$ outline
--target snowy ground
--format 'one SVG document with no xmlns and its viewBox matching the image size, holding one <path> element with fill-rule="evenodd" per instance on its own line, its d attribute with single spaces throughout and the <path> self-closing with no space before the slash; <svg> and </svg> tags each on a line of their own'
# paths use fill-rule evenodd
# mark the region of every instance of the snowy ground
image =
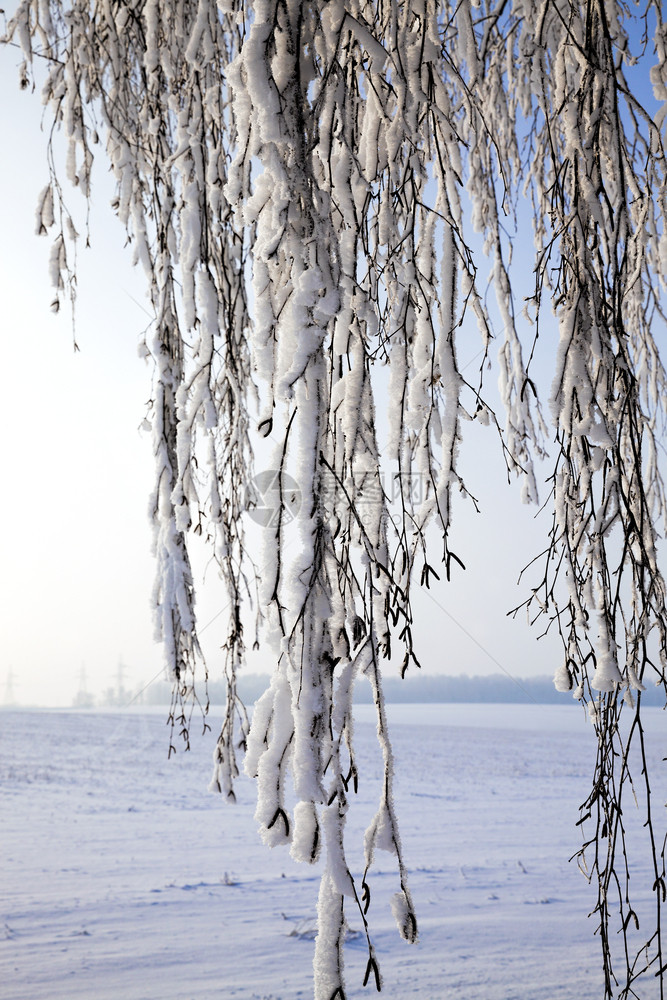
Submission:
<svg viewBox="0 0 667 1000">
<path fill-rule="evenodd" d="M 2 880 L 0 971 L 2 1000 L 287 1000 L 312 996 L 311 971 L 318 871 L 295 864 L 283 848 L 271 852 L 258 841 L 252 816 L 254 788 L 246 778 L 239 785 L 236 809 L 206 791 L 214 736 L 194 740 L 193 751 L 167 760 L 168 733 L 162 715 L 4 711 L 0 716 L 0 775 L 3 799 L 0 821 Z M 391 856 L 380 854 L 372 885 L 371 925 L 389 1000 L 599 1000 L 602 994 L 595 924 L 585 916 L 594 903 L 591 887 L 568 859 L 579 846 L 577 805 L 586 792 L 594 758 L 594 735 L 575 706 L 390 706 L 398 775 L 397 802 L 420 928 L 419 944 L 410 947 L 397 937 L 387 900 L 397 890 Z M 368 707 L 360 705 L 357 737 L 365 779 L 348 828 L 361 844 L 361 831 L 373 811 L 380 769 Z M 349 910 L 350 940 L 346 953 L 348 1000 L 376 995 L 361 985 L 366 959 L 357 916 Z M 648 709 L 654 731 L 663 729 L 665 716 Z M 658 996 L 654 979 L 640 996 L 645 1000 Z M 664 756 L 659 738 L 654 739 L 656 758 Z M 638 892 L 645 872 L 640 864 L 636 878 Z"/>
</svg>

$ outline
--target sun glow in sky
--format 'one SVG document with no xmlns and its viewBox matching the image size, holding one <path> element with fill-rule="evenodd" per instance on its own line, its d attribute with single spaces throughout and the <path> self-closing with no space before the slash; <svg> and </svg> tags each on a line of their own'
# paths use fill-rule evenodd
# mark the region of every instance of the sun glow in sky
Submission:
<svg viewBox="0 0 667 1000">
<path fill-rule="evenodd" d="M 99 694 L 116 683 L 118 662 L 124 662 L 126 687 L 135 690 L 159 674 L 163 657 L 153 638 L 150 602 L 153 579 L 148 503 L 152 482 L 150 434 L 140 430 L 151 391 L 151 368 L 138 357 L 137 344 L 150 319 L 142 272 L 132 267 L 123 232 L 108 206 L 113 193 L 101 152 L 93 187 L 90 248 L 85 247 L 85 212 L 80 195 L 63 181 L 66 199 L 82 223 L 77 268 L 76 340 L 81 351 L 74 353 L 71 312 L 65 307 L 57 317 L 49 309 L 53 296 L 48 277 L 49 237 L 34 236 L 34 208 L 47 176 L 39 94 L 19 91 L 14 53 L 1 52 L 0 72 L 5 98 L 0 107 L 1 134 L 11 137 L 0 165 L 4 197 L 0 203 L 0 285 L 5 383 L 2 395 L 3 456 L 1 621 L 0 700 L 10 676 L 18 703 L 71 704 L 84 667 L 91 692 Z M 549 519 L 520 504 L 518 483 L 508 487 L 494 431 L 473 425 L 465 427 L 464 465 L 483 512 L 476 516 L 470 504 L 459 504 L 451 544 L 468 568 L 444 580 L 416 599 L 418 655 L 426 672 L 484 674 L 503 670 L 515 677 L 550 674 L 561 661 L 555 636 L 535 642 L 539 629 L 528 630 L 524 616 L 513 622 L 505 613 L 526 598 L 528 589 L 515 586 L 521 568 L 545 547 Z M 209 566 L 198 599 L 199 622 L 204 626 L 220 612 L 221 600 L 214 568 Z M 222 615 L 206 631 L 204 641 L 211 677 L 218 678 Z M 462 363 L 479 367 L 479 337 L 472 323 L 459 351 Z M 270 670 L 268 659 L 254 657 L 250 670 Z M 440 544 L 435 536 L 432 563 L 439 569 Z"/>
</svg>

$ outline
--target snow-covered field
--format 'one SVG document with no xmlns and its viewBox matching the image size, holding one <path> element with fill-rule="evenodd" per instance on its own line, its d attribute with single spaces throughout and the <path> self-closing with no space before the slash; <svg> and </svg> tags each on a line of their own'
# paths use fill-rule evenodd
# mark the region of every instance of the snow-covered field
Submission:
<svg viewBox="0 0 667 1000">
<path fill-rule="evenodd" d="M 235 809 L 207 791 L 215 731 L 193 741 L 193 750 L 167 760 L 168 734 L 162 714 L 3 711 L 0 716 L 2 915 L 0 980 L 2 1000 L 284 1000 L 312 996 L 311 966 L 319 869 L 296 865 L 282 847 L 271 852 L 259 842 L 252 817 L 254 786 L 242 778 Z M 599 1000 L 602 994 L 594 920 L 585 917 L 594 904 L 593 890 L 569 859 L 580 845 L 577 807 L 586 792 L 596 750 L 592 731 L 576 706 L 389 706 L 397 768 L 396 798 L 420 929 L 419 943 L 412 947 L 398 938 L 387 901 L 396 889 L 392 856 L 379 854 L 372 882 L 371 925 L 385 983 L 382 995 L 393 1000 Z M 348 823 L 349 839 L 357 838 L 360 871 L 362 830 L 373 812 L 380 771 L 369 707 L 359 706 L 357 730 L 362 784 Z M 366 958 L 358 917 L 350 907 L 346 970 L 349 999 L 376 995 L 373 987 L 361 988 Z M 665 716 L 653 708 L 646 713 L 656 734 L 664 728 Z M 658 994 L 654 979 L 640 996 L 649 1000 Z M 640 864 L 635 875 L 638 893 L 646 873 Z M 663 739 L 655 737 L 655 757 L 661 759 Z"/>
</svg>

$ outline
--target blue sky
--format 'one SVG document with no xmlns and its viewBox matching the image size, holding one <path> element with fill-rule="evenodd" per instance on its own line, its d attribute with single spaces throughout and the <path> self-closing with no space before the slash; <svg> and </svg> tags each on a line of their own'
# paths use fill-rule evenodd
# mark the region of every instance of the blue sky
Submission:
<svg viewBox="0 0 667 1000">
<path fill-rule="evenodd" d="M 0 70 L 4 100 L 0 105 L 0 128 L 12 141 L 0 164 L 4 195 L 0 208 L 0 286 L 5 387 L 1 397 L 3 432 L 2 542 L 0 694 L 11 670 L 16 698 L 25 703 L 68 704 L 76 692 L 84 665 L 91 690 L 99 692 L 114 684 L 119 658 L 127 665 L 126 683 L 131 687 L 147 683 L 161 671 L 161 649 L 154 643 L 150 607 L 153 572 L 147 511 L 152 475 L 150 436 L 140 430 L 151 388 L 151 370 L 137 355 L 137 342 L 148 321 L 142 274 L 131 267 L 123 233 L 108 207 L 113 192 L 102 163 L 94 181 L 90 249 L 79 249 L 76 337 L 80 352 L 73 352 L 71 315 L 66 308 L 57 317 L 48 309 L 53 296 L 48 279 L 49 239 L 34 236 L 34 206 L 47 178 L 39 95 L 20 91 L 12 55 L 3 51 Z M 458 504 L 451 546 L 468 568 L 416 598 L 418 654 L 426 672 L 483 674 L 503 671 L 518 677 L 553 673 L 562 656 L 554 636 L 536 642 L 538 631 L 506 618 L 506 612 L 523 600 L 527 590 L 516 586 L 520 569 L 545 546 L 550 518 L 520 504 L 518 483 L 508 487 L 493 431 L 466 424 L 462 463 L 483 511 L 477 516 L 470 505 Z M 199 555 L 196 562 L 206 584 L 199 587 L 198 614 L 212 678 L 218 677 L 217 649 L 222 639 L 221 596 L 214 569 Z M 542 370 L 548 387 L 549 358 L 556 336 L 555 322 L 543 332 L 554 341 L 543 345 Z M 459 358 L 474 370 L 478 339 L 471 330 L 469 349 L 461 348 Z M 269 670 L 271 663 L 261 656 L 252 659 L 249 670 Z M 81 210 L 81 197 L 66 188 L 67 202 Z M 434 566 L 440 547 L 434 536 Z"/>
<path fill-rule="evenodd" d="M 13 136 L 13 155 L 0 162 L 5 197 L 0 208 L 0 224 L 7 237 L 0 245 L 0 294 L 4 303 L 2 331 L 6 384 L 2 396 L 4 489 L 0 501 L 3 523 L 1 597 L 3 648 L 0 663 L 0 695 L 10 669 L 18 701 L 68 704 L 77 690 L 81 668 L 85 665 L 89 688 L 97 693 L 114 684 L 119 658 L 126 664 L 128 686 L 149 682 L 161 669 L 161 650 L 154 642 L 149 604 L 153 578 L 147 510 L 153 472 L 149 435 L 139 430 L 150 393 L 150 368 L 138 356 L 136 346 L 147 319 L 142 275 L 131 267 L 120 227 L 107 208 L 112 193 L 102 172 L 94 187 L 91 248 L 79 250 L 76 337 L 81 351 L 73 351 L 71 316 L 66 308 L 57 317 L 48 308 L 53 297 L 48 280 L 49 238 L 33 236 L 35 203 L 46 179 L 39 97 L 19 91 L 4 59 L 0 65 L 6 98 L 0 109 L 3 134 Z M 553 666 L 522 622 L 506 622 L 504 612 L 520 600 L 514 584 L 520 570 L 535 551 L 525 544 L 534 512 L 520 506 L 517 487 L 505 489 L 501 464 L 489 430 L 479 463 L 471 471 L 471 489 L 479 495 L 485 513 L 478 517 L 461 505 L 453 547 L 469 568 L 418 599 L 418 650 L 425 670 L 455 674 L 497 672 L 499 662 L 512 675 L 547 674 Z M 212 566 L 198 597 L 199 622 L 205 625 L 219 612 L 221 596 Z M 204 632 L 211 672 L 214 677 L 222 616 Z M 249 669 L 270 669 L 269 661 L 256 658 Z M 67 191 L 69 201 L 75 206 L 78 194 Z"/>
</svg>

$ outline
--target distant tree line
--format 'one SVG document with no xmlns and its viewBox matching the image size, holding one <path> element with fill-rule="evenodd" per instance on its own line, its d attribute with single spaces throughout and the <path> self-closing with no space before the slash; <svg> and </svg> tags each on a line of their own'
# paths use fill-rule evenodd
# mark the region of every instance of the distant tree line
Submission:
<svg viewBox="0 0 667 1000">
<path fill-rule="evenodd" d="M 558 692 L 551 677 L 513 678 L 500 673 L 483 677 L 466 675 L 450 676 L 420 676 L 387 678 L 384 685 L 388 703 L 435 703 L 570 704 L 574 702 L 570 692 Z M 248 707 L 264 693 L 269 676 L 261 674 L 249 674 L 238 678 L 238 693 Z M 165 681 L 153 685 L 146 690 L 139 701 L 144 704 L 169 704 L 171 685 Z M 209 682 L 209 698 L 212 705 L 225 704 L 226 684 L 221 682 Z M 373 693 L 370 685 L 360 682 L 355 690 L 355 703 L 360 704 L 372 704 Z M 661 705 L 660 688 L 648 687 L 641 697 L 644 705 Z"/>
</svg>

